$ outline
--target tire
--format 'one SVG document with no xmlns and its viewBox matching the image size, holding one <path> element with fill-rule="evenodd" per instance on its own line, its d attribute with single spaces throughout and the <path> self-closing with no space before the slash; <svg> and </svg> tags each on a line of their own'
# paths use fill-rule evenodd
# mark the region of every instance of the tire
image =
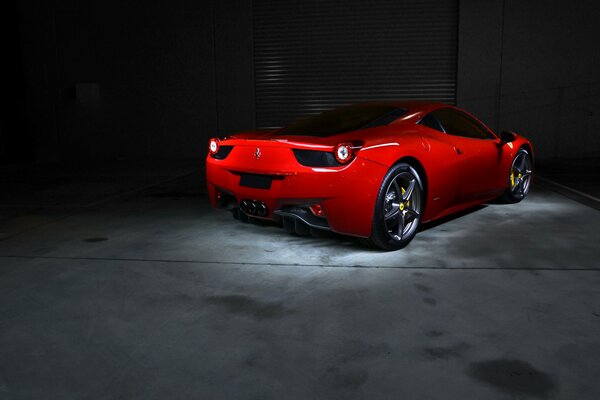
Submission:
<svg viewBox="0 0 600 400">
<path fill-rule="evenodd" d="M 372 232 L 369 240 L 374 247 L 386 250 L 398 250 L 409 244 L 415 236 L 420 223 L 425 200 L 424 191 L 421 178 L 415 169 L 405 163 L 397 163 L 385 175 L 377 196 L 372 224 Z"/>
<path fill-rule="evenodd" d="M 520 148 L 517 152 L 511 164 L 507 180 L 507 188 L 501 199 L 507 203 L 517 203 L 521 201 L 526 197 L 530 190 L 533 165 L 531 157 L 527 150 Z"/>
</svg>

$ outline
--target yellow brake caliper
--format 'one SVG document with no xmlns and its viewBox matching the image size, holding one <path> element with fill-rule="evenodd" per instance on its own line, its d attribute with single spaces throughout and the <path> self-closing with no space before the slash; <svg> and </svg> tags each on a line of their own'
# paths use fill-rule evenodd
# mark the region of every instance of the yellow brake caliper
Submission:
<svg viewBox="0 0 600 400">
<path fill-rule="evenodd" d="M 515 185 L 515 175 L 514 170 L 511 170 L 510 180 L 511 184 L 511 188 L 513 188 Z M 520 173 L 518 173 L 517 176 L 518 179 L 520 179 L 522 178 L 522 174 Z"/>
<path fill-rule="evenodd" d="M 402 203 L 400 203 L 400 209 L 401 211 L 404 210 L 404 204 Z M 403 187 L 401 187 L 402 195 L 403 197 L 406 191 Z M 410 205 L 410 201 L 407 201 L 406 204 L 406 206 L 409 206 Z"/>
</svg>

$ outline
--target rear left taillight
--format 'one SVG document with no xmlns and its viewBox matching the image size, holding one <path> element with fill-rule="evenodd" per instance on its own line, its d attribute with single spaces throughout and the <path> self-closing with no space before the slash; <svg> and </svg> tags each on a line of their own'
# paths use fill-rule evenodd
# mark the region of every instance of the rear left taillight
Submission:
<svg viewBox="0 0 600 400">
<path fill-rule="evenodd" d="M 215 138 L 211 138 L 209 141 L 209 151 L 211 155 L 216 155 L 219 149 L 219 139 Z"/>
</svg>

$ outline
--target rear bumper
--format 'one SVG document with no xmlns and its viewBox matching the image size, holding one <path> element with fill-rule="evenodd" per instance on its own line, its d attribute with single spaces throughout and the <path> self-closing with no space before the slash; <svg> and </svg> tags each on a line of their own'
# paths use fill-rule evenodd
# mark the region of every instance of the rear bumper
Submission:
<svg viewBox="0 0 600 400">
<path fill-rule="evenodd" d="M 345 234 L 364 237 L 370 236 L 375 202 L 381 181 L 387 170 L 384 166 L 358 157 L 346 166 L 333 168 L 313 168 L 300 165 L 293 171 L 288 170 L 282 175 L 280 170 L 269 169 L 246 171 L 250 173 L 276 176 L 269 189 L 262 189 L 240 186 L 240 173 L 247 172 L 238 166 L 229 164 L 223 160 L 216 160 L 208 156 L 206 163 L 208 192 L 212 206 L 217 208 L 220 204 L 219 198 L 225 194 L 234 197 L 237 204 L 246 199 L 264 202 L 267 206 L 268 212 L 264 219 L 278 220 L 278 214 L 291 207 L 319 204 L 323 207 L 327 224 L 332 231 Z"/>
</svg>

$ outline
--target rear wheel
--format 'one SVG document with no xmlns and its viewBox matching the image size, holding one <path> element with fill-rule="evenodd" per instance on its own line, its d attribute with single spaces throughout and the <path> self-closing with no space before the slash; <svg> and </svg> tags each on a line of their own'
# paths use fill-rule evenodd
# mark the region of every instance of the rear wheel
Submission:
<svg viewBox="0 0 600 400">
<path fill-rule="evenodd" d="M 384 178 L 377 197 L 372 226 L 372 233 L 369 239 L 374 246 L 386 250 L 397 250 L 406 246 L 415 237 L 420 221 L 424 203 L 424 193 L 421 178 L 414 168 L 405 163 L 399 163 L 392 167 Z"/>
<path fill-rule="evenodd" d="M 526 149 L 519 149 L 512 162 L 507 183 L 508 186 L 506 191 L 502 197 L 503 200 L 509 203 L 516 203 L 521 201 L 528 193 L 530 189 L 532 173 L 532 162 L 531 157 Z"/>
</svg>

